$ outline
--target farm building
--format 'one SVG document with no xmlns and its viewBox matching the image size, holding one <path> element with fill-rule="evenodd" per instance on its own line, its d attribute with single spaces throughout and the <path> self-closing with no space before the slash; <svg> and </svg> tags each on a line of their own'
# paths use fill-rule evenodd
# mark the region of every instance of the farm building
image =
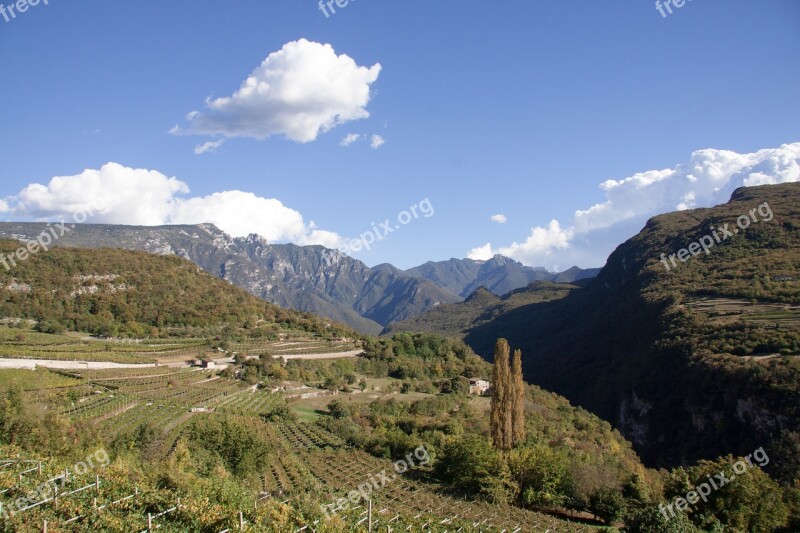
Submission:
<svg viewBox="0 0 800 533">
<path fill-rule="evenodd" d="M 484 395 L 488 393 L 491 387 L 491 383 L 487 380 L 478 378 L 471 378 L 469 381 L 469 394 L 476 395 Z"/>
</svg>

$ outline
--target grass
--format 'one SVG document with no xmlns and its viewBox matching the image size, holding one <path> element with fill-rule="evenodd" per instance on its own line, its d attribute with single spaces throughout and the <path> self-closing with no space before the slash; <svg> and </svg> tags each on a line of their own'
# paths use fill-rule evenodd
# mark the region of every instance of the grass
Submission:
<svg viewBox="0 0 800 533">
<path fill-rule="evenodd" d="M 295 412 L 299 419 L 304 421 L 313 422 L 325 415 L 326 411 L 304 407 L 298 406 L 294 406 L 291 411 Z"/>
</svg>

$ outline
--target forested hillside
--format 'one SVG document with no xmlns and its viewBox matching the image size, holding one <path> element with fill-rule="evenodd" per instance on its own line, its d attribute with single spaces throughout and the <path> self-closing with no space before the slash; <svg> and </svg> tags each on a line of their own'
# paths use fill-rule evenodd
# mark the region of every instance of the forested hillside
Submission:
<svg viewBox="0 0 800 533">
<path fill-rule="evenodd" d="M 204 272 L 191 262 L 174 256 L 160 256 L 142 252 L 111 249 L 86 250 L 82 249 L 57 248 L 32 255 L 8 270 L 0 268 L 0 316 L 15 319 L 30 319 L 40 322 L 46 329 L 82 331 L 104 336 L 128 336 L 132 337 L 174 335 L 217 335 L 227 324 L 242 325 L 254 331 L 280 324 L 293 329 L 343 336 L 353 334 L 352 330 L 308 314 L 286 309 L 267 303 L 228 283 Z M 0 254 L 5 255 L 15 252 L 21 245 L 18 241 L 0 240 Z"/>
<path fill-rule="evenodd" d="M 596 280 L 583 289 L 564 286 L 544 300 L 542 286 L 532 286 L 499 302 L 484 293 L 467 302 L 440 308 L 394 327 L 392 331 L 417 329 L 458 336 L 486 357 L 496 338 L 503 337 L 526 352 L 526 379 L 558 393 L 613 422 L 631 440 L 649 464 L 669 466 L 732 452 L 744 454 L 761 445 L 787 460 L 770 464 L 769 470 L 786 480 L 797 479 L 800 449 L 800 265 L 800 184 L 790 184 L 737 189 L 729 203 L 710 209 L 690 210 L 654 217 L 638 236 L 618 247 Z M 713 234 L 712 226 L 721 240 L 712 247 L 667 270 L 661 259 Z M 751 218 L 749 228 L 735 232 L 738 217 Z M 725 223 L 732 236 L 722 239 Z"/>
</svg>

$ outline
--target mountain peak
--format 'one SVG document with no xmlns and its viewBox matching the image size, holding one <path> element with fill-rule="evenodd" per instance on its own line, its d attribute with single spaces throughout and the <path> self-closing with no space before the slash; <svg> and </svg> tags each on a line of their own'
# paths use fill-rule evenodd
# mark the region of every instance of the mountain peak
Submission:
<svg viewBox="0 0 800 533">
<path fill-rule="evenodd" d="M 495 302 L 499 302 L 500 298 L 496 295 L 483 286 L 478 287 L 465 301 L 472 303 L 480 303 L 486 305 Z"/>
</svg>

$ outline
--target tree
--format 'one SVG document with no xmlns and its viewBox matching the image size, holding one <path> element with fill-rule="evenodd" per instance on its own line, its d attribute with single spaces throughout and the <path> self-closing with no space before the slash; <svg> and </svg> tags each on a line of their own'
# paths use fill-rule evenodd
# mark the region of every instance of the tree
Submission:
<svg viewBox="0 0 800 533">
<path fill-rule="evenodd" d="M 661 533 L 668 531 L 671 533 L 693 533 L 701 531 L 694 526 L 685 513 L 681 512 L 676 513 L 672 516 L 668 514 L 664 514 L 660 512 L 658 505 L 650 504 L 632 512 L 625 520 L 628 533 Z"/>
<path fill-rule="evenodd" d="M 513 422 L 510 401 L 510 378 L 509 357 L 510 349 L 508 343 L 505 339 L 498 339 L 495 346 L 492 385 L 493 389 L 492 394 L 490 417 L 492 439 L 495 447 L 501 450 L 509 450 L 513 444 Z"/>
<path fill-rule="evenodd" d="M 509 500 L 511 483 L 510 475 L 506 466 L 496 450 L 489 446 L 485 438 L 473 435 L 465 437 L 444 447 L 441 459 L 436 462 L 436 472 L 440 480 L 450 484 L 458 490 L 472 495 L 476 495 L 498 503 L 504 503 Z"/>
<path fill-rule="evenodd" d="M 624 499 L 619 491 L 612 488 L 608 487 L 600 489 L 592 494 L 589 501 L 589 511 L 601 519 L 607 524 L 611 524 L 621 516 L 624 510 L 625 503 Z"/>
<path fill-rule="evenodd" d="M 789 509 L 783 499 L 783 493 L 779 484 L 768 476 L 758 465 L 758 460 L 751 467 L 746 459 L 733 457 L 729 455 L 713 461 L 701 461 L 696 465 L 685 469 L 680 466 L 669 473 L 666 481 L 665 494 L 669 502 L 674 502 L 676 498 L 687 498 L 688 491 L 695 491 L 700 484 L 707 484 L 719 473 L 726 474 L 730 481 L 717 489 L 711 490 L 709 496 L 694 503 L 689 517 L 695 525 L 704 530 L 708 530 L 717 523 L 723 525 L 726 531 L 773 531 L 785 526 L 789 518 Z"/>
<path fill-rule="evenodd" d="M 526 386 L 523 379 L 521 359 L 522 355 L 520 350 L 514 350 L 511 372 L 511 399 L 512 421 L 512 447 L 524 442 L 526 437 L 525 422 L 525 412 Z"/>
</svg>

